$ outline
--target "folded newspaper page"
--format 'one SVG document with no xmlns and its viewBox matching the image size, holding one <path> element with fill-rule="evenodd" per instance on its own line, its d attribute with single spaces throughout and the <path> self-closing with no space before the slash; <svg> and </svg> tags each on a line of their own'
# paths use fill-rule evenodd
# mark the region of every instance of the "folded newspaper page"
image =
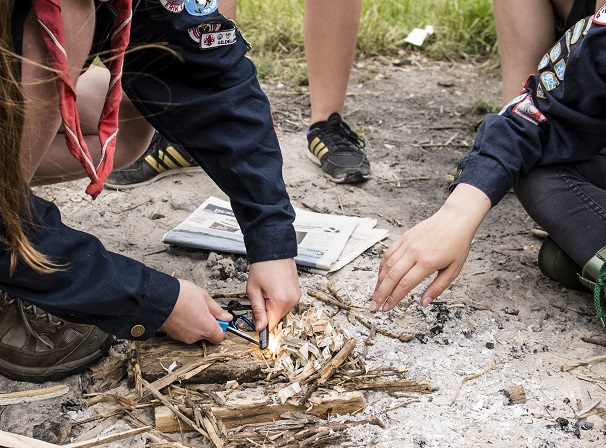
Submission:
<svg viewBox="0 0 606 448">
<path fill-rule="evenodd" d="M 364 251 L 387 236 L 387 230 L 375 229 L 376 220 L 310 212 L 295 208 L 296 216 L 294 223 L 298 245 L 298 254 L 295 260 L 297 264 L 308 268 L 313 272 L 323 274 L 336 271 L 352 261 Z M 163 242 L 169 244 L 222 252 L 246 254 L 243 236 L 229 202 L 211 196 L 185 220 L 163 236 Z"/>
</svg>

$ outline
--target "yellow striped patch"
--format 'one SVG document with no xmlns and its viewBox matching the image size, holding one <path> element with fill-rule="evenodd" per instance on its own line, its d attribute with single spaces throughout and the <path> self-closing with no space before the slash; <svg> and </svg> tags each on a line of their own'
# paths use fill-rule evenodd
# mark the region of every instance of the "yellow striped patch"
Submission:
<svg viewBox="0 0 606 448">
<path fill-rule="evenodd" d="M 178 164 L 182 167 L 186 167 L 190 165 L 184 157 L 172 146 L 167 146 L 166 151 L 176 162 Z"/>
</svg>

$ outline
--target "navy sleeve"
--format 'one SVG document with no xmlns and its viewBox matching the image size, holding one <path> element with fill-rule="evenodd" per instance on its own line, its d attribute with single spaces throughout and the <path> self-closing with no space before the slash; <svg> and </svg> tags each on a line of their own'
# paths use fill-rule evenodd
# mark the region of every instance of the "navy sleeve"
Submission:
<svg viewBox="0 0 606 448">
<path fill-rule="evenodd" d="M 538 68 L 538 73 L 529 77 L 523 93 L 513 100 L 497 115 L 488 116 L 478 131 L 472 150 L 459 162 L 457 176 L 451 187 L 452 191 L 460 182 L 475 186 L 487 194 L 493 206 L 499 202 L 518 180 L 536 166 L 585 161 L 590 159 L 606 145 L 606 53 L 603 48 L 606 43 L 606 8 L 603 7 L 596 15 L 580 21 L 560 39 L 542 59 Z"/>
<path fill-rule="evenodd" d="M 156 1 L 142 0 L 135 9 L 131 34 L 131 44 L 138 49 L 125 57 L 124 89 L 141 113 L 167 140 L 184 147 L 228 196 L 243 233 L 250 263 L 295 257 L 298 252 L 293 224 L 295 215 L 282 176 L 282 155 L 273 124 L 269 102 L 258 82 L 256 68 L 246 56 L 249 46 L 232 22 L 213 9 L 214 1 L 208 4 L 208 9 L 190 10 L 188 2 L 171 5 Z M 146 44 L 163 42 L 164 47 L 144 48 Z"/>
<path fill-rule="evenodd" d="M 0 290 L 33 303 L 48 312 L 68 321 L 91 324 L 120 338 L 131 339 L 147 339 L 155 334 L 172 311 L 179 293 L 179 284 L 177 279 L 150 268 L 132 259 L 106 250 L 98 239 L 91 235 L 71 228 L 62 223 L 59 210 L 55 205 L 33 195 L 32 204 L 36 224 L 27 226 L 30 239 L 36 248 L 61 267 L 54 274 L 39 274 L 21 261 L 17 264 L 16 273 L 9 275 L 10 254 L 5 250 L 0 251 Z M 136 325 L 142 325 L 146 331 L 142 334 L 131 335 L 131 329 Z"/>
</svg>

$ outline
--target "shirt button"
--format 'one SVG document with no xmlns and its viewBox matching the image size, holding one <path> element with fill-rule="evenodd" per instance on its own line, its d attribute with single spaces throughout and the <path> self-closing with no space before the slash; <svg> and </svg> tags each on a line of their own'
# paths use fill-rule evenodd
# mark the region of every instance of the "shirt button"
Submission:
<svg viewBox="0 0 606 448">
<path fill-rule="evenodd" d="M 142 325 L 136 325 L 132 327 L 130 332 L 133 337 L 137 338 L 142 336 L 145 332 L 145 327 Z"/>
</svg>

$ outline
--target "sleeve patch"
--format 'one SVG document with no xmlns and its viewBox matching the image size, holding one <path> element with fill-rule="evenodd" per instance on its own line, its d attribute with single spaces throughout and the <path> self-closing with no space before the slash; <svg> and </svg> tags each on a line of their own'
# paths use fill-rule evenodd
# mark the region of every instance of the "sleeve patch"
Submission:
<svg viewBox="0 0 606 448">
<path fill-rule="evenodd" d="M 595 14 L 593 18 L 593 23 L 603 26 L 606 25 L 606 5 L 603 5 Z"/>
<path fill-rule="evenodd" d="M 548 71 L 541 74 L 540 78 L 543 85 L 547 91 L 550 91 L 558 87 L 559 83 L 558 79 L 557 78 L 554 74 L 554 73 Z"/>
<path fill-rule="evenodd" d="M 531 96 L 529 94 L 521 101 L 512 108 L 512 112 L 517 115 L 527 120 L 536 125 L 538 125 L 548 120 L 542 113 L 534 104 Z"/>
</svg>

